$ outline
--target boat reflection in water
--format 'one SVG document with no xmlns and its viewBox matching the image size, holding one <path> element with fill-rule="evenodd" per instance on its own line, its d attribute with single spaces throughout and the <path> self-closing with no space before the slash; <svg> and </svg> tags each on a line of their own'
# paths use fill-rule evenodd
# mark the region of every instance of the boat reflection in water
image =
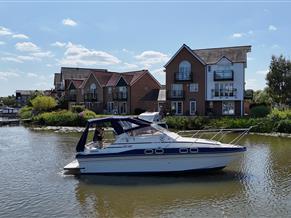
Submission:
<svg viewBox="0 0 291 218">
<path fill-rule="evenodd" d="M 221 209 L 215 207 L 211 208 L 211 204 L 217 204 L 228 201 L 241 201 L 237 197 L 243 189 L 243 185 L 239 180 L 245 176 L 233 171 L 226 170 L 207 173 L 201 173 L 189 176 L 120 176 L 98 175 L 82 175 L 78 178 L 79 183 L 75 190 L 76 198 L 80 203 L 80 206 L 86 208 L 87 216 L 102 217 L 142 217 L 173 216 L 179 216 L 179 213 L 188 216 L 195 214 L 199 214 L 202 216 L 207 216 L 206 211 L 210 214 L 221 214 Z M 227 183 L 227 189 L 224 187 Z"/>
</svg>

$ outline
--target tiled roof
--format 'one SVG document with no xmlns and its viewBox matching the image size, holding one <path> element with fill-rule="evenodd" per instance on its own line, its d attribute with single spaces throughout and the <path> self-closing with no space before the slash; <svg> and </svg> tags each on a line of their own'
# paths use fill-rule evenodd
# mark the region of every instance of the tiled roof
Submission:
<svg viewBox="0 0 291 218">
<path fill-rule="evenodd" d="M 146 73 L 149 72 L 146 70 L 142 70 L 140 71 L 136 71 L 120 73 L 113 73 L 111 77 L 107 83 L 106 86 L 115 86 L 118 82 L 121 77 L 127 82 L 127 84 L 131 85 L 140 78 Z"/>
<path fill-rule="evenodd" d="M 84 80 L 72 80 L 70 81 L 74 84 L 75 88 L 80 88 Z"/>
<path fill-rule="evenodd" d="M 99 82 L 102 87 L 106 86 L 106 85 L 112 76 L 112 73 L 107 71 L 105 72 L 103 71 L 93 70 L 91 71 L 92 73 Z"/>
<path fill-rule="evenodd" d="M 159 89 L 154 89 L 152 90 L 146 94 L 146 95 L 141 98 L 142 101 L 157 101 L 158 99 L 159 93 Z"/>
<path fill-rule="evenodd" d="M 198 49 L 192 50 L 207 64 L 214 64 L 218 62 L 222 57 L 227 57 L 230 61 L 235 62 L 246 63 L 247 61 L 247 52 L 251 52 L 251 46 L 237 46 L 235 47 L 230 47 L 214 48 L 202 49 Z"/>
<path fill-rule="evenodd" d="M 82 68 L 78 68 L 62 67 L 61 70 L 61 79 L 64 80 L 72 79 L 79 80 L 83 80 L 89 77 L 90 73 L 93 71 L 107 72 L 106 71 L 108 70 L 102 69 L 98 69 Z"/>
</svg>

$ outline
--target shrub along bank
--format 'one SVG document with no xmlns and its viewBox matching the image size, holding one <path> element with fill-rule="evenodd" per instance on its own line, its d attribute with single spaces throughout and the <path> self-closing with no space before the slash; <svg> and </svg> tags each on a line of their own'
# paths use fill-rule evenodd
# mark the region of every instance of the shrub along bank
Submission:
<svg viewBox="0 0 291 218">
<path fill-rule="evenodd" d="M 280 111 L 275 109 L 268 116 L 256 118 L 252 117 L 247 117 L 237 118 L 229 117 L 217 118 L 197 117 L 169 116 L 165 118 L 166 121 L 170 129 L 171 128 L 181 130 L 201 129 L 206 128 L 246 128 L 254 126 L 251 130 L 252 132 L 269 133 L 274 132 L 287 133 L 291 133 L 291 110 Z"/>
</svg>

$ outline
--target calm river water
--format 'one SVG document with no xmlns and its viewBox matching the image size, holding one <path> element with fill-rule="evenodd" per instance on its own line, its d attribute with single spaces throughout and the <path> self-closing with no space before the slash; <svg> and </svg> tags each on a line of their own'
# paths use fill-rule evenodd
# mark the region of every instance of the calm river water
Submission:
<svg viewBox="0 0 291 218">
<path fill-rule="evenodd" d="M 291 217 L 291 139 L 250 135 L 240 142 L 248 147 L 248 151 L 238 160 L 222 171 L 209 174 L 199 174 L 184 176 L 122 176 L 65 176 L 62 170 L 63 166 L 73 160 L 76 142 L 79 136 L 78 134 L 64 134 L 48 132 L 35 132 L 23 127 L 1 127 L 0 132 L 0 164 L 1 168 L 0 185 L 0 217 L 179 217 L 259 217 Z"/>
</svg>

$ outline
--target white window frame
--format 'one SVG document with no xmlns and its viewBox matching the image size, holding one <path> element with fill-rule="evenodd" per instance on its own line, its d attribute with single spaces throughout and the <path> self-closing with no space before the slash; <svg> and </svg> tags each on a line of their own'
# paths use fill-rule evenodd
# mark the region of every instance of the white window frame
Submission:
<svg viewBox="0 0 291 218">
<path fill-rule="evenodd" d="M 127 114 L 127 102 L 121 102 L 121 104 L 119 104 L 119 113 L 122 114 Z M 120 109 L 124 108 L 123 109 L 123 110 Z"/>
<path fill-rule="evenodd" d="M 175 115 L 183 115 L 183 101 L 172 101 L 171 103 L 171 107 L 172 111 L 175 110 Z M 180 102 L 181 106 L 181 112 L 179 113 L 178 107 L 180 106 L 178 105 Z"/>
<path fill-rule="evenodd" d="M 107 102 L 107 109 L 108 113 L 113 113 L 114 109 L 114 102 Z"/>
<path fill-rule="evenodd" d="M 189 114 L 192 115 L 196 115 L 197 107 L 197 102 L 195 101 L 190 101 L 189 104 Z M 192 104 L 193 102 L 195 106 L 195 110 L 193 112 L 192 109 Z"/>
<path fill-rule="evenodd" d="M 112 87 L 108 87 L 108 94 L 111 95 L 112 93 Z"/>
<path fill-rule="evenodd" d="M 222 101 L 222 115 L 235 115 L 235 102 L 233 101 Z M 231 112 L 231 107 L 232 107 L 232 111 L 234 112 Z M 225 107 L 227 107 L 226 111 L 225 108 Z M 231 105 L 232 103 L 232 106 Z"/>
<path fill-rule="evenodd" d="M 197 83 L 191 83 L 189 86 L 189 92 L 198 92 L 199 90 L 199 84 Z"/>
</svg>

